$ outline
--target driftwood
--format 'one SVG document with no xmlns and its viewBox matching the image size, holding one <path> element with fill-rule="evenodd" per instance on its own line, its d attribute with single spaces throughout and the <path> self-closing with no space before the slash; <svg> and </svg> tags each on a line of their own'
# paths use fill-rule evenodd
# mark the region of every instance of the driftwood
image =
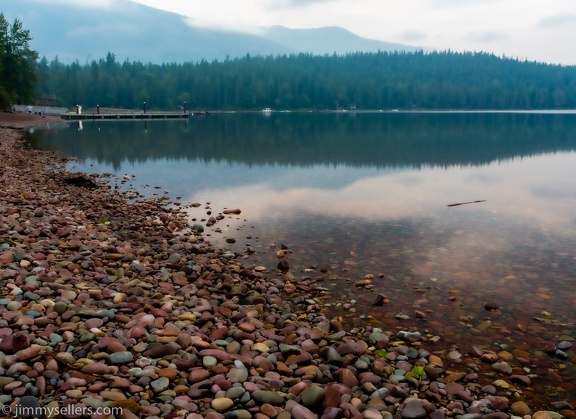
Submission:
<svg viewBox="0 0 576 419">
<path fill-rule="evenodd" d="M 477 200 L 473 201 L 459 203 L 449 204 L 446 206 L 451 207 L 463 205 L 469 204 L 476 203 L 486 202 L 486 200 Z"/>
</svg>

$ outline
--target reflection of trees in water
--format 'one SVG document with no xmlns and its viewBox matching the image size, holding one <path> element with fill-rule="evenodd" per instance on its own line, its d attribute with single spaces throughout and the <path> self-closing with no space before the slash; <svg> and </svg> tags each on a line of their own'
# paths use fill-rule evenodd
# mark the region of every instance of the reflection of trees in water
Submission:
<svg viewBox="0 0 576 419">
<path fill-rule="evenodd" d="M 50 148 L 81 159 L 90 158 L 119 168 L 122 161 L 134 163 L 158 158 L 232 162 L 252 165 L 269 164 L 305 166 L 316 164 L 382 167 L 405 167 L 469 165 L 481 165 L 494 161 L 558 151 L 570 151 L 576 149 L 576 114 L 490 113 L 425 113 L 359 114 L 352 118 L 346 114 L 321 114 L 289 113 L 267 118 L 251 114 L 217 115 L 188 121 L 86 122 L 81 132 L 71 129 L 35 132 L 30 138 L 31 144 L 44 148 Z"/>
</svg>

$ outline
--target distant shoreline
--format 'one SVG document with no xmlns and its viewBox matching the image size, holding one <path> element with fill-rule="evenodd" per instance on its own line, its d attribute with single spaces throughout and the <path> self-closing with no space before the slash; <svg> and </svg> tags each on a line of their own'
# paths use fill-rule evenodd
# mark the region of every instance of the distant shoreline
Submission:
<svg viewBox="0 0 576 419">
<path fill-rule="evenodd" d="M 509 113 L 524 114 L 576 114 L 576 109 L 548 109 L 526 110 L 515 109 L 505 110 L 482 109 L 474 110 L 455 109 L 450 110 L 408 109 L 389 109 L 385 110 L 367 109 L 347 109 L 337 110 L 333 109 L 319 110 L 277 110 L 273 109 L 265 115 L 275 114 L 294 113 L 323 113 L 346 114 L 398 113 L 405 113 L 448 114 L 452 113 L 471 114 L 505 114 Z M 38 126 L 50 123 L 59 122 L 65 123 L 70 122 L 57 115 L 40 115 L 32 113 L 28 113 L 18 112 L 14 113 L 8 112 L 0 112 L 0 127 L 7 128 L 20 129 L 33 126 Z M 208 114 L 255 113 L 264 113 L 260 110 L 209 110 Z M 119 113 L 124 112 L 139 113 L 139 110 L 124 109 L 120 110 L 114 110 Z M 95 112 L 88 108 L 84 115 L 91 115 Z M 160 112 L 156 110 L 150 110 L 149 113 Z M 106 109 L 101 112 L 107 112 Z"/>
</svg>

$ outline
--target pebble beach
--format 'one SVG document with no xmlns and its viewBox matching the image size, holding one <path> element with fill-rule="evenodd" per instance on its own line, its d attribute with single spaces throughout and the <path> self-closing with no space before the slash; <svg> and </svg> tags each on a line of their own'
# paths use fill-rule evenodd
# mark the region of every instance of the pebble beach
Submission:
<svg viewBox="0 0 576 419">
<path fill-rule="evenodd" d="M 0 376 L 0 404 L 3 417 L 185 418 L 372 419 L 459 418 L 463 419 L 548 418 L 576 417 L 573 400 L 557 400 L 544 407 L 531 401 L 533 378 L 530 355 L 472 345 L 465 350 L 449 347 L 438 350 L 439 343 L 423 331 L 415 328 L 388 330 L 371 325 L 347 327 L 340 318 L 318 308 L 317 296 L 322 293 L 322 285 L 290 271 L 286 258 L 289 249 L 278 249 L 278 266 L 251 265 L 247 259 L 212 245 L 203 234 L 202 223 L 191 225 L 180 207 L 161 198 L 153 199 L 130 195 L 114 187 L 107 176 L 68 172 L 65 159 L 52 153 L 24 148 L 22 128 L 60 119 L 53 117 L 1 113 L 0 118 Z M 569 359 L 575 356 L 571 342 L 558 342 L 556 347 Z M 215 210 L 205 224 L 239 213 Z"/>
</svg>

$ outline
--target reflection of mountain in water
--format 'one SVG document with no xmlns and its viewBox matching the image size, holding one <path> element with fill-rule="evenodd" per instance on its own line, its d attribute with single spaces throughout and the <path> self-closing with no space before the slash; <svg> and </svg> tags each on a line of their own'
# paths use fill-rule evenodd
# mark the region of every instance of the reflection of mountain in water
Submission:
<svg viewBox="0 0 576 419">
<path fill-rule="evenodd" d="M 576 150 L 576 114 L 492 113 L 363 113 L 355 114 L 283 113 L 267 118 L 253 114 L 220 114 L 180 121 L 85 122 L 80 132 L 72 124 L 69 129 L 35 132 L 29 139 L 33 146 L 50 149 L 81 159 L 89 158 L 118 167 L 122 161 L 137 162 L 152 159 L 182 159 L 237 163 L 252 165 L 272 164 L 304 167 L 317 164 L 386 168 L 433 166 L 481 165 L 500 160 L 552 152 Z"/>
</svg>

